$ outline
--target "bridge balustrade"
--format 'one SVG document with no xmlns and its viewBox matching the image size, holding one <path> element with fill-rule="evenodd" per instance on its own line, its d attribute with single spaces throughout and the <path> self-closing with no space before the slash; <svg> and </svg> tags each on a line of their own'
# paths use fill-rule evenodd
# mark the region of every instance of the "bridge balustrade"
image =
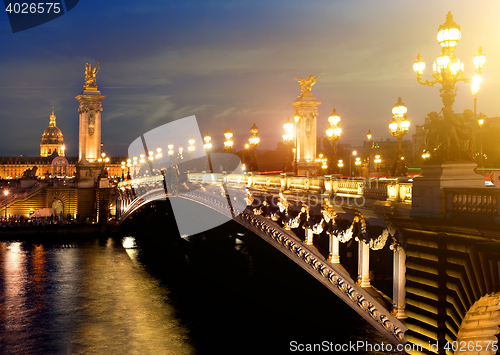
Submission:
<svg viewBox="0 0 500 355">
<path fill-rule="evenodd" d="M 499 203 L 500 188 L 488 187 L 483 188 L 449 188 L 445 189 L 446 201 L 446 212 L 450 213 L 467 213 L 489 215 L 498 216 L 500 208 Z"/>
</svg>

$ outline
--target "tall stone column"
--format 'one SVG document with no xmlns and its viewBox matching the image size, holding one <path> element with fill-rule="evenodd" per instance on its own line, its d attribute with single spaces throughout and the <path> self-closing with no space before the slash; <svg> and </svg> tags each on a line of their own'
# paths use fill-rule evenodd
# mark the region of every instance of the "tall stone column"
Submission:
<svg viewBox="0 0 500 355">
<path fill-rule="evenodd" d="M 85 63 L 85 82 L 83 92 L 74 98 L 79 102 L 78 114 L 79 112 L 79 159 L 77 165 L 77 178 L 79 182 L 79 187 L 93 187 L 99 174 L 104 167 L 102 163 L 98 163 L 101 153 L 101 123 L 102 101 L 106 96 L 102 95 L 98 89 L 96 83 L 96 75 L 99 70 L 98 62 L 92 69 L 91 63 Z"/>
<path fill-rule="evenodd" d="M 100 216 L 102 218 L 102 222 L 106 222 L 106 218 L 101 212 L 101 216 L 98 215 L 99 210 L 108 211 L 109 200 L 104 190 L 95 188 L 99 175 L 104 168 L 104 164 L 97 161 L 101 154 L 101 115 L 102 107 L 101 103 L 105 96 L 101 94 L 96 85 L 96 75 L 99 70 L 98 62 L 93 68 L 90 63 L 85 63 L 85 80 L 83 92 L 74 98 L 79 102 L 78 114 L 79 112 L 79 159 L 76 165 L 77 172 L 78 192 L 78 212 L 81 220 L 98 221 Z"/>
<path fill-rule="evenodd" d="M 83 92 L 75 98 L 79 103 L 79 163 L 95 163 L 100 156 L 101 152 L 101 123 L 102 101 L 106 96 L 102 95 L 96 88 L 86 88 Z"/>
<path fill-rule="evenodd" d="M 315 162 L 316 157 L 316 141 L 317 133 L 316 120 L 318 115 L 318 111 L 317 107 L 321 104 L 310 92 L 318 77 L 314 77 L 311 75 L 307 78 L 296 78 L 301 87 L 301 95 L 290 105 L 296 110 L 294 115 L 298 113 L 299 119 L 296 124 L 297 146 L 298 174 L 302 175 L 318 173 L 320 169 L 320 164 Z"/>
</svg>

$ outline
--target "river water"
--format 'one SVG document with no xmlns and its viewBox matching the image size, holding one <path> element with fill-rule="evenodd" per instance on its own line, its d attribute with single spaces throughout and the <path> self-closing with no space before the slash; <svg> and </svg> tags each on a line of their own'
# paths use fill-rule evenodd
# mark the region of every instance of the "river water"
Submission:
<svg viewBox="0 0 500 355">
<path fill-rule="evenodd" d="M 331 345 L 361 341 L 373 344 L 388 343 L 353 311 L 295 264 L 254 236 L 228 228 L 186 240 L 180 239 L 165 243 L 162 232 L 108 237 L 90 237 L 84 240 L 59 242 L 0 241 L 0 354 L 282 354 L 299 349 L 300 344 L 327 342 Z M 357 351 L 350 353 L 365 354 L 388 353 Z"/>
</svg>

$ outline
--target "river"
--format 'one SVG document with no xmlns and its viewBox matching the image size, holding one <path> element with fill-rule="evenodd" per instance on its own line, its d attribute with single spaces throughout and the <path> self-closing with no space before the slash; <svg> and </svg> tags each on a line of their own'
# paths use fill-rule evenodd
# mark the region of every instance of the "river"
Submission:
<svg viewBox="0 0 500 355">
<path fill-rule="evenodd" d="M 361 341 L 373 344 L 388 343 L 371 326 L 329 291 L 280 253 L 255 237 L 230 225 L 190 239 L 165 239 L 165 232 L 149 230 L 138 234 L 90 237 L 72 241 L 0 241 L 0 354 L 273 354 L 294 353 L 310 344 L 322 344 L 322 350 L 333 350 L 335 345 Z M 356 351 L 350 353 L 363 354 L 388 353 Z"/>
</svg>

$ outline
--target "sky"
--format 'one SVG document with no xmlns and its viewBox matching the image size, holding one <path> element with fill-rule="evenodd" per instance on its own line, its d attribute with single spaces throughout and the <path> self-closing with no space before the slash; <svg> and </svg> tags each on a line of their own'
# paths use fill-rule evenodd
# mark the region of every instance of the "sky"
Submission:
<svg viewBox="0 0 500 355">
<path fill-rule="evenodd" d="M 400 96 L 408 108 L 408 118 L 411 122 L 410 134 L 414 133 L 415 125 L 422 125 L 428 112 L 440 110 L 442 106 L 438 86 L 431 88 L 418 84 L 412 67 L 419 52 L 427 64 L 423 79 L 431 79 L 432 64 L 441 51 L 436 38 L 437 30 L 450 10 L 463 32 L 455 54 L 465 65 L 465 73 L 474 74 L 472 59 L 481 45 L 487 58 L 477 102 L 477 111 L 489 117 L 500 116 L 497 94 L 500 90 L 500 1 L 440 0 L 402 1 L 374 0 L 282 0 L 250 1 L 228 0 L 182 1 L 80 0 L 77 6 L 63 16 L 28 30 L 12 33 L 6 13 L 0 14 L 0 149 L 0 155 L 38 155 L 42 131 L 48 126 L 52 105 L 57 117 L 57 126 L 63 131 L 67 156 L 78 155 L 78 103 L 74 98 L 83 91 L 85 63 L 101 61 L 96 83 L 103 95 L 102 138 L 107 155 L 126 155 L 128 146 L 140 135 L 171 121 L 196 114 L 202 135 L 209 131 L 215 147 L 222 146 L 224 128 L 229 127 L 233 133 L 236 149 L 242 148 L 248 140 L 253 122 L 260 129 L 261 149 L 274 149 L 283 134 L 283 123 L 294 114 L 290 105 L 301 92 L 294 78 L 322 74 L 311 92 L 321 103 L 317 120 L 318 136 L 325 135 L 327 119 L 334 107 L 340 115 L 343 134 L 340 142 L 360 146 L 370 129 L 375 139 L 390 138 L 388 126 L 392 118 L 391 110 Z M 454 110 L 460 112 L 474 105 L 469 86 L 459 83 Z"/>
</svg>

